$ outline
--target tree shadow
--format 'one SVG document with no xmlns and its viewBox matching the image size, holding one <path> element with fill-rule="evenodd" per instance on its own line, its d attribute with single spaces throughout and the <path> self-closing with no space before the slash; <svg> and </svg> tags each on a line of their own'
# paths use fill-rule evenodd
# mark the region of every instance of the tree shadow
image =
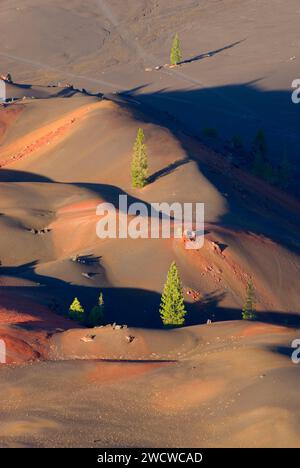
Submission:
<svg viewBox="0 0 300 468">
<path fill-rule="evenodd" d="M 180 65 L 191 63 L 197 61 L 202 60 L 205 58 L 212 57 L 222 52 L 230 49 L 240 44 L 246 40 L 247 39 L 243 39 L 238 41 L 237 41 L 227 45 L 221 48 L 197 55 L 188 59 L 183 60 L 177 63 Z"/>
<path fill-rule="evenodd" d="M 0 167 L 0 182 L 31 182 L 35 183 L 36 182 L 53 183 L 54 181 L 48 177 L 37 174 L 24 171 L 9 169 Z"/>
<path fill-rule="evenodd" d="M 175 171 L 177 168 L 190 162 L 189 158 L 185 158 L 174 162 L 170 164 L 164 168 L 154 173 L 148 177 L 147 182 L 150 184 L 163 177 Z"/>
</svg>

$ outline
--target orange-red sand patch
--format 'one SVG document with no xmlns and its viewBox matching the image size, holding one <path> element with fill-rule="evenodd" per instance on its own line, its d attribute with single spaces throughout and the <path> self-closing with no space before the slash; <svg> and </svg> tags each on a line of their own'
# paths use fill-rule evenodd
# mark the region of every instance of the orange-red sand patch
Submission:
<svg viewBox="0 0 300 468">
<path fill-rule="evenodd" d="M 82 107 L 57 120 L 52 123 L 45 126 L 26 135 L 25 137 L 21 138 L 14 143 L 7 146 L 0 153 L 0 158 L 1 160 L 0 167 L 4 167 L 22 159 L 27 156 L 45 147 L 51 143 L 55 143 L 62 138 L 65 134 L 69 133 L 77 121 L 82 120 L 87 114 L 89 112 L 99 105 L 99 103 L 94 104 L 90 104 Z"/>
<path fill-rule="evenodd" d="M 17 105 L 19 106 L 0 107 L 0 144 L 3 139 L 6 133 L 9 128 L 15 121 L 19 115 L 22 111 L 24 107 L 23 105 Z"/>
<path fill-rule="evenodd" d="M 94 215 L 95 214 L 97 205 L 103 201 L 99 199 L 88 199 L 86 200 L 80 201 L 80 202 L 67 205 L 59 209 L 57 212 L 58 216 L 60 214 L 74 213 L 74 214 L 79 212 L 86 211 L 93 211 Z"/>
<path fill-rule="evenodd" d="M 134 362 L 131 363 L 123 361 L 125 362 L 102 362 L 96 363 L 92 370 L 89 371 L 87 375 L 87 381 L 95 383 L 114 383 L 128 380 L 134 377 L 140 376 L 153 371 L 163 366 L 170 365 L 170 363 L 166 362 L 140 362 L 142 363 Z"/>
<path fill-rule="evenodd" d="M 289 329 L 286 327 L 269 324 L 259 323 L 253 323 L 255 324 L 247 325 L 239 334 L 239 336 L 248 337 L 252 336 L 268 334 L 269 335 L 273 334 L 288 333 Z"/>
<path fill-rule="evenodd" d="M 24 340 L 15 336 L 21 334 L 16 331 L 10 334 L 4 333 L 0 331 L 0 339 L 4 341 L 6 348 L 6 364 L 20 364 L 26 362 L 35 360 L 41 358 L 42 354 L 42 348 L 38 343 L 35 348 L 28 343 Z"/>
</svg>

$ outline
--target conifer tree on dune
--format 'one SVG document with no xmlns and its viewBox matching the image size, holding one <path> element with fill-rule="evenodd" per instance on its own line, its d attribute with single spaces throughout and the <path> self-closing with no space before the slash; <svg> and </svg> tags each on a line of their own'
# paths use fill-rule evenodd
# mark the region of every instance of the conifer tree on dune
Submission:
<svg viewBox="0 0 300 468">
<path fill-rule="evenodd" d="M 178 35 L 177 32 L 173 39 L 170 56 L 170 61 L 172 65 L 176 65 L 182 61 L 182 54 L 180 40 Z"/>
<path fill-rule="evenodd" d="M 246 296 L 245 303 L 242 310 L 242 318 L 245 320 L 254 320 L 256 319 L 255 298 L 255 291 L 252 279 L 250 279 L 247 284 L 246 291 Z"/>
<path fill-rule="evenodd" d="M 145 138 L 144 132 L 142 128 L 139 128 L 137 134 L 133 149 L 133 153 L 131 165 L 131 172 L 132 186 L 135 188 L 143 188 L 147 184 L 148 170 L 148 166 L 147 153 L 146 146 L 144 142 Z"/>
<path fill-rule="evenodd" d="M 162 321 L 165 326 L 182 326 L 185 322 L 185 317 L 186 313 L 183 294 L 182 286 L 178 270 L 175 262 L 172 262 L 167 275 L 167 279 L 164 287 L 162 297 L 161 296 L 160 314 Z"/>
<path fill-rule="evenodd" d="M 77 297 L 75 297 L 72 303 L 69 308 L 69 317 L 74 320 L 76 320 L 80 322 L 83 322 L 84 320 L 84 309 L 81 304 Z"/>
</svg>

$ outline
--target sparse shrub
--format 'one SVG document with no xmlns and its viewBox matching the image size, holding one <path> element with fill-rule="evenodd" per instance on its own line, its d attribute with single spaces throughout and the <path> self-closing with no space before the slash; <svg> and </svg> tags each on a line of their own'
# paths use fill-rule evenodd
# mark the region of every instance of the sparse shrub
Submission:
<svg viewBox="0 0 300 468">
<path fill-rule="evenodd" d="M 74 320 L 76 320 L 80 322 L 83 322 L 84 320 L 84 309 L 81 304 L 79 300 L 75 297 L 72 303 L 69 308 L 69 317 Z"/>
<path fill-rule="evenodd" d="M 250 279 L 247 284 L 246 291 L 246 296 L 245 303 L 242 310 L 242 318 L 245 320 L 254 320 L 256 319 L 255 298 L 255 292 L 253 283 L 251 279 Z"/>
<path fill-rule="evenodd" d="M 207 138 L 216 139 L 218 138 L 218 133 L 217 129 L 216 129 L 212 127 L 208 127 L 203 129 L 203 136 Z"/>
<path fill-rule="evenodd" d="M 138 130 L 136 139 L 134 144 L 132 161 L 131 166 L 131 170 L 132 186 L 135 188 L 143 188 L 147 183 L 148 170 L 148 166 L 146 146 L 144 142 L 144 133 L 143 129 L 139 128 Z"/>
<path fill-rule="evenodd" d="M 182 326 L 185 322 L 185 317 L 186 313 L 182 288 L 182 286 L 178 270 L 175 261 L 171 265 L 167 275 L 167 279 L 166 281 L 161 299 L 160 314 L 162 321 L 165 326 Z"/>
<path fill-rule="evenodd" d="M 104 301 L 103 294 L 101 291 L 98 300 L 98 304 L 93 307 L 89 315 L 88 320 L 88 325 L 92 327 L 98 326 L 104 323 Z"/>
<path fill-rule="evenodd" d="M 176 65 L 182 61 L 182 53 L 181 49 L 180 40 L 178 34 L 176 34 L 173 39 L 170 56 L 170 62 L 172 65 Z"/>
</svg>

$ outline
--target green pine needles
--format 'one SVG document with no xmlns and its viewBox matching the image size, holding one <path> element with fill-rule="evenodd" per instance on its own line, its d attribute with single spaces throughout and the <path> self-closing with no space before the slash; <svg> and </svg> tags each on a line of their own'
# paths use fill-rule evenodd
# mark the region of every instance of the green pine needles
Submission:
<svg viewBox="0 0 300 468">
<path fill-rule="evenodd" d="M 133 149 L 133 154 L 131 166 L 131 172 L 132 186 L 135 188 L 143 188 L 147 184 L 148 170 L 148 165 L 146 145 L 145 146 L 144 140 L 145 138 L 143 129 L 139 127 Z"/>
<path fill-rule="evenodd" d="M 170 56 L 170 59 L 171 65 L 176 65 L 182 61 L 182 53 L 181 49 L 180 40 L 178 35 L 177 33 L 174 37 L 172 44 Z"/>
<path fill-rule="evenodd" d="M 161 299 L 160 314 L 162 321 L 165 326 L 179 326 L 184 325 L 186 312 L 185 308 L 184 301 L 182 286 L 178 270 L 175 261 L 171 265 L 167 275 L 167 279 L 166 281 Z"/>
<path fill-rule="evenodd" d="M 69 308 L 69 317 L 74 320 L 81 322 L 83 322 L 85 317 L 85 313 L 84 309 L 81 304 L 79 300 L 75 297 L 72 303 Z"/>
<path fill-rule="evenodd" d="M 85 314 L 84 308 L 81 304 L 77 297 L 75 297 L 72 303 L 69 308 L 69 318 L 91 327 L 102 325 L 104 322 L 104 315 L 105 315 L 103 294 L 104 293 L 100 292 L 98 300 L 98 304 L 94 306 L 88 314 Z"/>
<path fill-rule="evenodd" d="M 245 303 L 242 310 L 242 318 L 245 320 L 254 320 L 256 319 L 255 298 L 255 291 L 252 279 L 250 279 L 247 284 L 246 291 L 246 296 Z"/>
</svg>

